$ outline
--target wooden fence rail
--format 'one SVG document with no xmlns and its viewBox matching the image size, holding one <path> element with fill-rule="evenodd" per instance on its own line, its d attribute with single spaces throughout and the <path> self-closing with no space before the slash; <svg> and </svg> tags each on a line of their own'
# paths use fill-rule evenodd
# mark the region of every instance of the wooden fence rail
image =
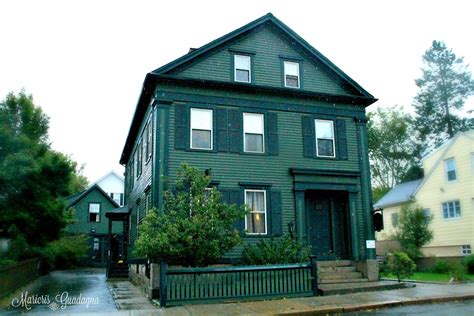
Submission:
<svg viewBox="0 0 474 316">
<path fill-rule="evenodd" d="M 0 269 L 0 298 L 1 298 L 9 294 L 23 285 L 37 278 L 40 274 L 40 259 L 30 259 L 25 261 L 14 264 L 10 266 L 6 267 Z"/>
<path fill-rule="evenodd" d="M 227 267 L 211 268 L 175 268 L 169 269 L 166 263 L 162 262 L 160 266 L 160 304 L 162 307 L 190 303 L 224 302 L 229 301 L 252 300 L 287 297 L 318 296 L 316 263 L 312 259 L 311 263 L 258 266 Z"/>
</svg>

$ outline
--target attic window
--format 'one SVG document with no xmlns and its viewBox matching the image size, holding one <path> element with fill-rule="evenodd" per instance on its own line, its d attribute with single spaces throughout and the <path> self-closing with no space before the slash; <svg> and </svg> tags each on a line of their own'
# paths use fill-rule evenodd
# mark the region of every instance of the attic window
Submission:
<svg viewBox="0 0 474 316">
<path fill-rule="evenodd" d="M 284 81 L 285 87 L 296 88 L 300 88 L 300 84 L 299 63 L 296 62 L 284 61 Z"/>
<path fill-rule="evenodd" d="M 251 63 L 250 56 L 240 55 L 234 55 L 234 80 L 237 82 L 243 82 L 250 83 L 251 81 Z"/>
<path fill-rule="evenodd" d="M 89 222 L 100 222 L 100 212 L 101 204 L 99 203 L 89 203 Z"/>
</svg>

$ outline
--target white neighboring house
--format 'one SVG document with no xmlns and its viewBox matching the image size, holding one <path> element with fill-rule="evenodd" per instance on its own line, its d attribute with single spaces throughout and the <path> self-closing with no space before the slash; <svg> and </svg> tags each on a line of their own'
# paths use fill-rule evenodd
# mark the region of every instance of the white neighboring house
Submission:
<svg viewBox="0 0 474 316">
<path fill-rule="evenodd" d="M 99 185 L 103 191 L 104 191 L 116 202 L 121 206 L 125 205 L 124 204 L 124 178 L 116 173 L 115 171 L 111 171 L 105 175 L 94 183 Z"/>
</svg>

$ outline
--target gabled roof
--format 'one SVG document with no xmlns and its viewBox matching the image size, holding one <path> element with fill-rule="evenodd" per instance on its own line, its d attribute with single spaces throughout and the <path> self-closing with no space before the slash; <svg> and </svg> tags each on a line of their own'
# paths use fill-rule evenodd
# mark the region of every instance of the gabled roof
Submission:
<svg viewBox="0 0 474 316">
<path fill-rule="evenodd" d="M 414 193 L 422 181 L 424 179 L 420 179 L 412 181 L 398 184 L 382 197 L 378 202 L 374 204 L 374 208 L 382 208 L 396 205 L 405 203 L 410 201 L 413 197 Z"/>
<path fill-rule="evenodd" d="M 211 51 L 218 47 L 220 47 L 242 35 L 252 31 L 264 24 L 268 23 L 276 27 L 294 43 L 298 45 L 312 57 L 318 60 L 347 84 L 360 94 L 362 96 L 370 98 L 374 98 L 374 97 L 340 69 L 327 58 L 290 28 L 278 19 L 273 14 L 269 13 L 207 44 L 197 49 L 191 51 L 185 55 L 153 71 L 152 74 L 167 74 L 171 71 L 185 64 L 189 63 Z"/>
<path fill-rule="evenodd" d="M 273 92 L 292 97 L 296 95 L 309 99 L 324 100 L 332 102 L 347 102 L 364 106 L 368 106 L 377 101 L 374 97 L 317 50 L 286 25 L 270 13 L 261 17 L 197 49 L 191 51 L 187 54 L 147 74 L 144 81 L 138 102 L 120 160 L 120 164 L 125 164 L 129 161 L 141 124 L 154 93 L 155 84 L 162 82 L 172 83 L 176 85 L 197 86 L 208 85 L 218 89 L 229 90 L 233 89 L 253 93 L 264 93 Z M 293 43 L 322 65 L 351 91 L 351 95 L 344 96 L 331 94 L 287 89 L 254 85 L 244 85 L 239 83 L 192 79 L 170 74 L 173 70 L 191 63 L 208 53 L 225 45 L 239 37 L 255 30 L 265 24 L 270 24 L 277 29 Z"/>
<path fill-rule="evenodd" d="M 95 182 L 95 183 L 99 183 L 103 180 L 112 175 L 113 176 L 117 177 L 117 178 L 123 182 L 124 182 L 124 178 L 117 173 L 113 170 L 112 170 L 106 174 L 96 181 Z"/>
<path fill-rule="evenodd" d="M 97 183 L 91 186 L 87 189 L 79 193 L 72 195 L 67 198 L 68 204 L 67 208 L 70 208 L 74 206 L 91 192 L 95 190 L 97 190 L 110 202 L 116 207 L 120 207 L 107 193 L 103 191 Z"/>
</svg>

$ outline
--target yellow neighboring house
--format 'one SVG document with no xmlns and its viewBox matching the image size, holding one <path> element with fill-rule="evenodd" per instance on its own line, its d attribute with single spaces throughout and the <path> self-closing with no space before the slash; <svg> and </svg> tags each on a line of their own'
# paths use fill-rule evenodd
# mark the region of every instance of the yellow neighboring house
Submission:
<svg viewBox="0 0 474 316">
<path fill-rule="evenodd" d="M 430 227 L 434 234 L 433 240 L 426 246 L 421 249 L 425 256 L 448 257 L 457 257 L 471 254 L 474 246 L 474 130 L 459 132 L 454 137 L 422 159 L 422 163 L 425 175 L 423 179 L 402 183 L 396 186 L 377 202 L 373 208 L 383 208 L 384 230 L 376 234 L 377 244 L 377 253 L 382 254 L 395 246 L 392 236 L 398 224 L 399 212 L 404 205 L 415 203 L 421 206 L 427 215 L 433 217 Z"/>
</svg>

